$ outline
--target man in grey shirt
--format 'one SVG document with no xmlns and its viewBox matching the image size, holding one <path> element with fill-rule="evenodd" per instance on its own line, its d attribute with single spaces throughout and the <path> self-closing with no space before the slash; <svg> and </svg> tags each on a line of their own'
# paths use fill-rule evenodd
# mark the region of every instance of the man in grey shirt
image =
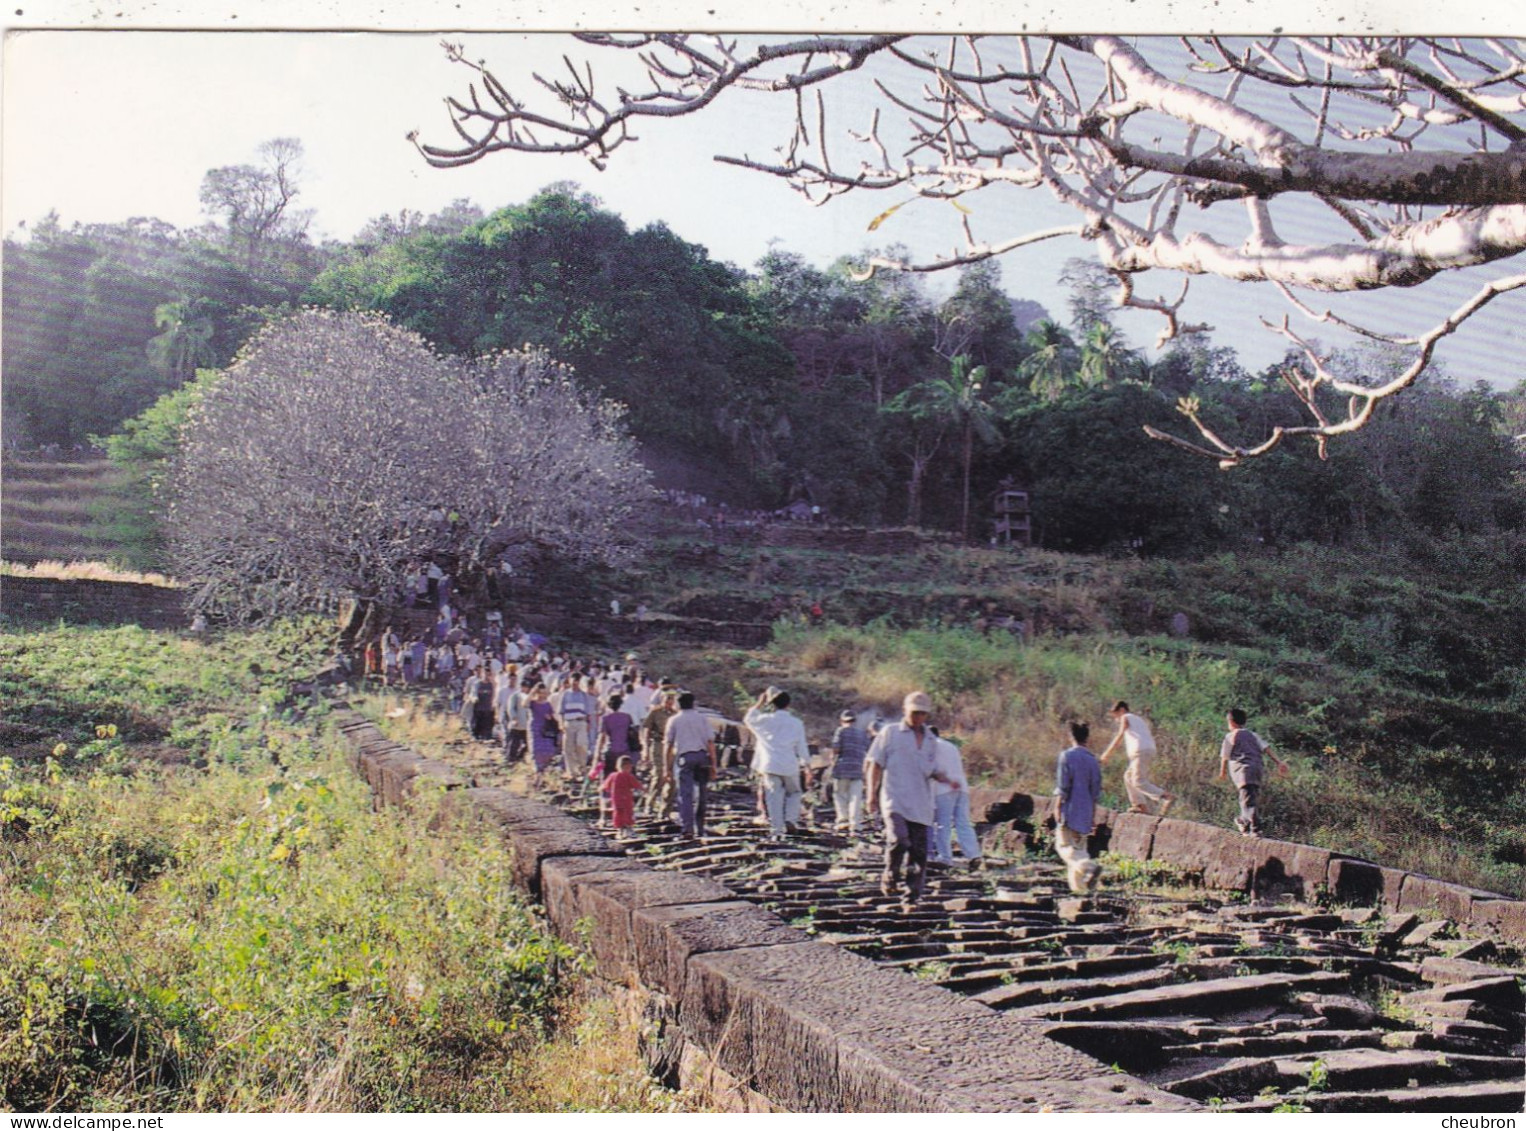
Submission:
<svg viewBox="0 0 1526 1131">
<path fill-rule="evenodd" d="M 693 693 L 685 691 L 678 696 L 679 712 L 667 721 L 664 736 L 665 753 L 675 767 L 678 787 L 678 805 L 683 838 L 688 840 L 704 833 L 708 782 L 715 769 L 715 745 L 713 728 L 709 719 L 694 708 L 695 700 Z"/>
<path fill-rule="evenodd" d="M 1237 828 L 1246 836 L 1259 836 L 1261 832 L 1258 814 L 1259 792 L 1263 777 L 1264 756 L 1272 757 L 1282 775 L 1289 772 L 1289 765 L 1272 753 L 1271 745 L 1245 727 L 1248 717 L 1244 709 L 1236 708 L 1229 712 L 1226 719 L 1229 729 L 1221 745 L 1221 762 L 1218 777 L 1221 781 L 1228 773 L 1238 790 L 1240 813 L 1236 820 Z"/>
<path fill-rule="evenodd" d="M 927 860 L 929 830 L 934 821 L 935 809 L 930 783 L 934 778 L 958 789 L 958 785 L 939 772 L 936 766 L 937 737 L 928 728 L 932 707 L 929 695 L 919 691 L 907 695 L 903 705 L 905 720 L 882 728 L 866 755 L 866 789 L 869 811 L 883 810 L 886 830 L 885 863 L 881 891 L 892 896 L 899 890 L 903 868 L 906 891 L 901 910 L 911 911 L 922 894 Z"/>
</svg>

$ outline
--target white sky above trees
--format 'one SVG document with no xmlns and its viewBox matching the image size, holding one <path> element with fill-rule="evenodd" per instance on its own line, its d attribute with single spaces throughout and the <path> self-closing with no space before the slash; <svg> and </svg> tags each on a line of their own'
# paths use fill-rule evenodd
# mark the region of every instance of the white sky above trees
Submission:
<svg viewBox="0 0 1526 1131">
<path fill-rule="evenodd" d="M 0 226 L 10 236 L 55 208 L 65 224 L 154 216 L 183 228 L 203 222 L 197 191 L 208 168 L 255 162 L 257 145 L 273 137 L 298 137 L 306 148 L 298 207 L 314 209 L 313 237 L 348 240 L 368 218 L 405 209 L 431 213 L 464 196 L 488 210 L 523 201 L 550 182 L 574 179 L 635 228 L 659 220 L 718 259 L 750 268 L 774 240 L 819 266 L 874 244 L 905 243 L 922 259 L 950 248 L 960 239 L 957 212 L 944 202 L 916 200 L 871 234 L 869 220 L 904 197 L 861 191 L 813 208 L 779 180 L 713 162 L 716 152 L 765 158 L 788 137 L 790 101 L 734 91 L 694 118 L 646 123 L 601 174 L 584 159 L 498 154 L 455 171 L 429 168 L 404 136 L 416 128 L 425 142 L 448 144 L 455 140 L 441 99 L 465 92 L 469 71 L 447 62 L 440 39 L 459 41 L 519 94 L 530 71 L 559 72 L 562 53 L 582 54 L 566 37 L 482 32 L 424 33 L 38 30 L 10 32 L 4 52 L 3 169 Z M 1215 342 L 1234 346 L 1253 370 L 1281 356 L 1285 343 L 1258 325 L 1257 314 L 1279 317 L 1286 307 L 1269 287 L 1199 280 L 1186 314 L 1216 326 Z M 1438 354 L 1451 376 L 1509 387 L 1522 377 L 1514 361 L 1526 352 L 1519 299 L 1511 297 L 1482 314 Z M 1069 315 L 1055 277 L 1064 259 L 1091 251 L 1080 239 L 1045 242 L 1001 258 L 1006 286 L 1013 297 L 1037 299 L 1062 321 Z M 1040 191 L 986 192 L 967 198 L 980 234 L 992 237 L 1075 221 Z M 1384 329 L 1427 328 L 1476 289 L 1479 275 L 1441 280 L 1410 291 L 1390 291 L 1383 314 Z M 288 11 L 267 0 L 259 15 L 268 22 L 368 26 L 378 18 L 337 0 Z M 848 157 L 847 128 L 868 122 L 867 82 L 864 102 L 843 101 L 834 128 Z M 1131 315 L 1120 320 L 1134 346 L 1148 348 L 1160 326 L 1155 318 Z M 1175 295 L 1180 279 L 1153 271 L 1141 280 L 1140 293 Z M 159 23 L 208 24 L 214 20 L 165 5 L 149 13 Z M 914 10 L 910 26 L 942 26 L 943 16 Z M 910 10 L 874 5 L 872 14 L 886 20 Z M 117 25 L 82 11 L 77 22 Z M 932 276 L 935 291 L 951 285 L 952 277 Z M 1506 261 L 1495 274 L 1521 270 L 1518 261 Z M 218 9 L 217 27 L 239 27 Z"/>
</svg>

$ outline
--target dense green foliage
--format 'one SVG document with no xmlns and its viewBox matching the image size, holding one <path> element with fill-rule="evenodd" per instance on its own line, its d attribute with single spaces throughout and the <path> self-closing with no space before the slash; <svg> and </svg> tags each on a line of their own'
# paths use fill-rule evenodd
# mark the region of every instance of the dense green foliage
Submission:
<svg viewBox="0 0 1526 1131">
<path fill-rule="evenodd" d="M 314 281 L 307 300 L 341 309 L 377 309 L 447 353 L 472 355 L 530 344 L 546 348 L 600 393 L 629 405 L 631 428 L 646 443 L 696 462 L 739 454 L 749 469 L 767 478 L 780 460 L 771 443 L 780 412 L 781 381 L 789 374 L 789 357 L 763 328 L 736 271 L 711 260 L 703 248 L 684 242 L 661 224 L 631 232 L 619 217 L 599 207 L 596 200 L 567 187 L 552 187 L 521 206 L 504 208 L 455 234 L 420 233 L 328 270 Z"/>
<path fill-rule="evenodd" d="M 1526 507 L 1518 434 L 1526 395 L 1471 388 L 1438 372 L 1383 410 L 1367 430 L 1332 444 L 1328 461 L 1299 444 L 1231 473 L 1143 436 L 1142 424 L 1181 433 L 1180 400 L 1200 404 L 1203 420 L 1229 438 L 1259 434 L 1304 412 L 1278 374 L 1298 359 L 1250 374 L 1230 349 L 1190 336 L 1151 361 L 1131 345 L 1114 321 L 1108 281 L 1079 260 L 1059 268 L 1071 295 L 1069 324 L 1006 292 L 990 262 L 962 269 L 946 298 L 935 299 L 920 277 L 881 271 L 864 280 L 850 257 L 820 269 L 780 246 L 747 271 L 718 262 L 659 223 L 636 229 L 572 184 L 553 184 L 529 200 L 485 215 L 465 201 L 429 218 L 406 212 L 373 220 L 351 243 L 314 250 L 284 218 L 260 238 L 232 205 L 257 168 L 237 167 L 209 172 L 209 210 L 222 221 L 188 234 L 152 220 L 64 230 L 51 219 L 6 246 L 6 435 L 27 442 L 68 444 L 125 427 L 123 450 L 162 430 L 166 407 L 155 399 L 179 389 L 198 368 L 226 366 L 253 330 L 290 302 L 380 311 L 449 355 L 470 356 L 535 344 L 571 366 L 586 389 L 621 402 L 658 481 L 743 505 L 776 506 L 803 496 L 850 522 L 918 524 L 988 537 L 988 498 L 1005 481 L 1032 492 L 1036 537 L 1052 549 L 1184 555 L 1239 546 L 1296 544 L 1387 545 L 1419 538 L 1520 529 Z M 136 500 L 115 509 L 137 566 L 157 565 L 150 475 L 134 466 L 128 480 Z M 1381 373 L 1396 362 L 1380 350 L 1356 350 L 1332 363 L 1352 373 Z"/>
<path fill-rule="evenodd" d="M 220 376 L 219 370 L 199 370 L 193 379 L 163 395 L 142 412 L 125 422 L 119 431 L 105 438 L 106 455 L 123 476 L 99 508 L 99 524 L 117 546 L 115 555 L 122 564 L 135 569 L 161 569 L 168 561 L 164 522 L 168 499 L 166 493 L 168 480 L 180 451 L 181 429 L 204 393 Z"/>
<path fill-rule="evenodd" d="M 571 1035 L 567 1051 L 545 1044 L 587 960 L 544 930 L 514 892 L 507 848 L 477 828 L 434 821 L 428 801 L 405 813 L 377 814 L 317 708 L 301 719 L 282 709 L 287 680 L 319 659 L 309 630 L 289 628 L 204 642 L 130 629 L 0 635 L 0 667 L 8 726 L 39 741 L 15 743 L 0 763 L 0 1106 L 12 1110 L 512 1110 L 526 1106 L 671 1106 L 609 1055 L 582 1047 L 595 1039 L 629 1054 L 604 1023 Z M 583 1061 L 600 1065 L 602 1082 L 580 1080 Z"/>
<path fill-rule="evenodd" d="M 105 435 L 204 368 L 226 365 L 263 317 L 262 310 L 295 300 L 305 282 L 299 269 L 295 289 L 288 279 L 245 269 L 216 240 L 153 220 L 134 220 L 122 224 L 63 227 L 52 217 L 32 228 L 27 241 L 7 240 L 4 249 L 4 406 L 7 438 L 23 445 L 82 445 L 91 435 Z"/>
</svg>

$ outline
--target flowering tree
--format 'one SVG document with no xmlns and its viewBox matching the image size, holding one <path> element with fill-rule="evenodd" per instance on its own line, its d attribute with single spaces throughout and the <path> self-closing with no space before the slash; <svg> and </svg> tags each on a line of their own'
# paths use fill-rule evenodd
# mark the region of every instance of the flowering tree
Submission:
<svg viewBox="0 0 1526 1131">
<path fill-rule="evenodd" d="M 795 99 L 795 127 L 771 159 L 727 155 L 717 159 L 784 178 L 815 203 L 865 188 L 952 201 L 964 212 L 962 244 L 927 263 L 881 257 L 871 266 L 920 271 L 972 263 L 1063 234 L 1086 237 L 1117 284 L 1119 304 L 1154 311 L 1164 319 L 1162 340 L 1206 326 L 1183 320 L 1190 279 L 1205 274 L 1270 285 L 1289 305 L 1267 325 L 1303 353 L 1307 365 L 1286 367 L 1285 378 L 1308 417 L 1244 444 L 1214 434 L 1190 399 L 1179 406 L 1201 435 L 1192 441 L 1151 433 L 1230 464 L 1270 451 L 1289 435 L 1312 435 L 1320 442 L 1364 427 L 1379 403 L 1411 386 L 1430 363 L 1436 344 L 1501 294 L 1526 286 L 1526 274 L 1480 280 L 1474 296 L 1432 327 L 1385 335 L 1348 311 L 1332 312 L 1310 294 L 1415 287 L 1441 274 L 1470 271 L 1526 250 L 1526 46 L 1517 41 L 1397 38 L 1126 39 L 1114 36 L 916 38 L 901 35 L 813 36 L 769 43 L 681 34 L 589 35 L 578 37 L 600 56 L 639 56 L 635 80 L 622 68 L 613 91 L 597 87 L 592 64 L 566 59 L 566 76 L 534 76 L 537 87 L 512 92 L 487 67 L 448 45 L 450 56 L 477 74 L 467 97 L 448 100 L 457 143 L 420 146 L 430 163 L 450 168 L 500 151 L 585 154 L 599 167 L 647 120 L 699 113 L 733 88 Z M 1045 189 L 1074 214 L 1074 224 L 1032 230 L 976 234 L 976 215 L 960 199 L 982 190 Z M 1404 347 L 1407 363 L 1392 376 L 1343 376 L 1293 319 L 1308 319 Z M 854 83 L 872 108 L 856 125 L 854 157 L 834 140 L 826 91 Z M 1137 288 L 1151 271 L 1181 275 L 1180 292 L 1151 298 Z M 1005 208 L 981 210 L 981 219 L 1021 213 Z"/>
<path fill-rule="evenodd" d="M 384 601 L 396 594 L 411 563 L 426 555 L 448 558 L 462 574 L 489 568 L 533 548 L 578 560 L 619 561 L 632 550 L 623 534 L 633 507 L 649 493 L 648 477 L 623 426 L 620 406 L 592 401 L 544 352 L 528 350 L 467 360 L 438 356 L 419 338 L 374 315 L 307 310 L 263 330 L 197 407 L 187 424 L 172 482 L 169 522 L 172 554 L 178 574 L 195 585 L 194 604 L 241 619 L 331 605 L 341 600 Z"/>
</svg>

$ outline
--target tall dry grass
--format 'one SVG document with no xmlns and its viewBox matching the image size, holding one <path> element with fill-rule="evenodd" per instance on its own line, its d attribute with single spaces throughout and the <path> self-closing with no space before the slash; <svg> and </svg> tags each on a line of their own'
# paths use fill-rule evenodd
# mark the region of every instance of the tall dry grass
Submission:
<svg viewBox="0 0 1526 1131">
<path fill-rule="evenodd" d="M 171 588 L 178 587 L 178 583 L 167 575 L 156 572 L 144 572 L 120 568 L 104 562 L 79 560 L 69 561 L 43 560 L 32 563 L 24 563 L 0 560 L 0 575 L 46 578 L 60 580 L 89 580 L 143 584 Z"/>
<path fill-rule="evenodd" d="M 1250 654 L 1243 661 L 1174 640 L 1090 634 L 1023 641 L 1005 633 L 986 636 L 973 630 L 779 625 L 772 653 L 784 678 L 794 675 L 830 702 L 869 704 L 895 716 L 907 690 L 925 689 L 935 698 L 935 721 L 961 745 L 970 779 L 981 784 L 1039 792 L 1052 790 L 1056 756 L 1070 742 L 1067 723 L 1082 720 L 1092 727 L 1091 749 L 1101 754 L 1117 730 L 1106 710 L 1119 698 L 1152 721 L 1161 753 L 1153 777 L 1179 798 L 1173 815 L 1229 826 L 1238 809 L 1233 788 L 1216 778 L 1226 710 L 1247 705 L 1254 712 L 1265 676 Z M 1339 715 L 1327 718 L 1322 701 L 1278 704 L 1280 718 L 1302 709 L 1302 741 L 1277 751 L 1294 766 L 1291 775 L 1269 777 L 1264 808 L 1273 835 L 1314 844 L 1508 894 L 1526 894 L 1526 869 L 1490 860 L 1467 830 L 1475 815 L 1450 808 L 1433 791 L 1383 780 L 1361 754 L 1342 748 Z M 1121 747 L 1104 767 L 1104 803 L 1117 808 L 1128 805 L 1122 778 L 1127 765 Z M 1280 733 L 1271 728 L 1264 735 L 1277 746 Z"/>
</svg>

